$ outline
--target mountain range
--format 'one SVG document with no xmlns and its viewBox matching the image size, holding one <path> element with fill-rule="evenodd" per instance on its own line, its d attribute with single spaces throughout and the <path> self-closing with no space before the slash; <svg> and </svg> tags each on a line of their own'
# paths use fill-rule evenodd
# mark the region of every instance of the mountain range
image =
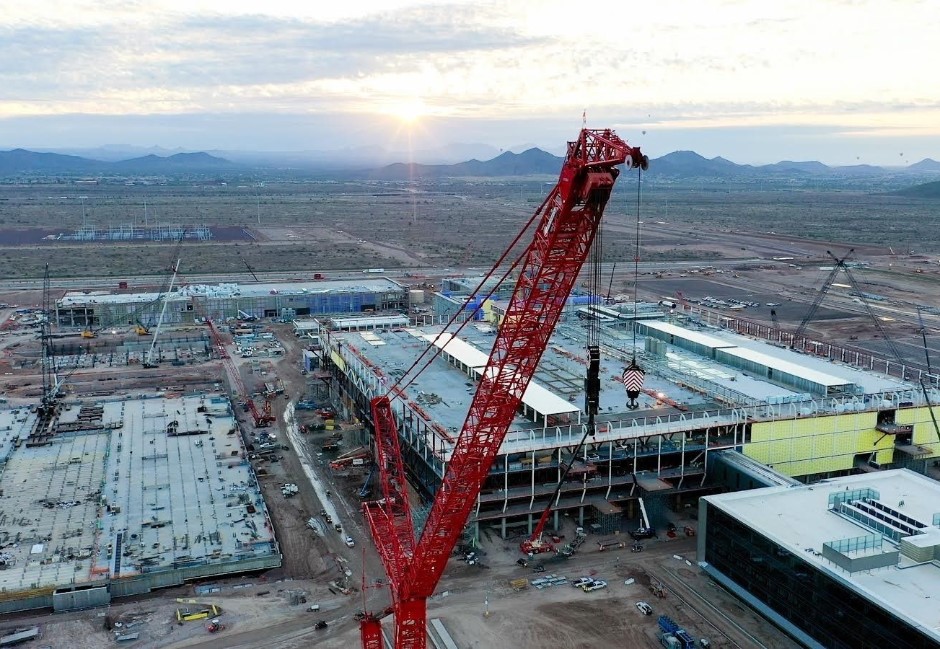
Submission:
<svg viewBox="0 0 940 649">
<path fill-rule="evenodd" d="M 160 157 L 154 153 L 122 160 L 100 160 L 65 154 L 17 149 L 10 151 L 0 151 L 0 177 L 57 175 L 114 176 L 148 175 L 156 176 L 200 175 L 204 176 L 253 175 L 267 176 L 286 170 L 324 175 L 330 169 L 323 163 L 311 166 L 299 163 L 279 165 L 269 162 L 241 163 L 204 152 L 182 152 Z M 646 177 L 653 179 L 719 179 L 756 180 L 761 179 L 860 178 L 890 175 L 940 175 L 940 162 L 928 158 L 906 167 L 889 168 L 866 165 L 831 167 L 817 161 L 786 161 L 758 166 L 737 164 L 721 157 L 708 159 L 692 151 L 677 151 L 652 160 Z M 344 171 L 342 175 L 380 180 L 403 181 L 417 178 L 526 176 L 531 175 L 557 175 L 564 159 L 537 148 L 530 148 L 518 154 L 508 150 L 488 160 L 472 159 L 452 164 L 397 163 Z M 342 169 L 332 168 L 337 175 Z"/>
<path fill-rule="evenodd" d="M 119 161 L 107 161 L 95 160 L 77 156 L 15 149 L 11 151 L 0 151 L 0 176 L 33 175 L 75 175 L 150 174 L 161 175 L 173 173 L 200 172 L 215 172 L 234 169 L 240 166 L 229 161 L 203 152 L 191 153 L 178 153 L 164 158 L 153 154 Z"/>
</svg>

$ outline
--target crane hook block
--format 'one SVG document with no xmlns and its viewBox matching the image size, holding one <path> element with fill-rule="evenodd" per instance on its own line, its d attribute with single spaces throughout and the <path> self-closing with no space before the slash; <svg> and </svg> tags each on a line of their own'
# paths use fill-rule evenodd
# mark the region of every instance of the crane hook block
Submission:
<svg viewBox="0 0 940 649">
<path fill-rule="evenodd" d="M 638 408 L 639 404 L 637 400 L 642 389 L 645 373 L 643 369 L 637 365 L 635 358 L 631 362 L 629 366 L 624 369 L 622 375 L 622 381 L 626 390 L 629 401 L 626 406 L 633 411 Z"/>
</svg>

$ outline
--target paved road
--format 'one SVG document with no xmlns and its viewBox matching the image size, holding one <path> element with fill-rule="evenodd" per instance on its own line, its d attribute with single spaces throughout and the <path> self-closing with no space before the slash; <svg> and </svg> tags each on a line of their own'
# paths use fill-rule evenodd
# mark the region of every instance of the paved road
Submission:
<svg viewBox="0 0 940 649">
<path fill-rule="evenodd" d="M 292 271 L 256 272 L 258 279 L 264 283 L 287 282 L 300 280 L 312 282 L 314 273 L 321 273 L 329 280 L 351 280 L 384 276 L 406 278 L 412 273 L 427 277 L 450 276 L 463 274 L 476 275 L 485 270 L 477 267 L 461 268 L 400 267 L 381 274 L 367 274 L 356 270 L 305 269 Z M 116 289 L 118 280 L 127 280 L 132 290 L 136 286 L 154 287 L 163 285 L 168 277 L 164 275 L 129 276 L 123 278 L 103 277 L 50 278 L 50 286 L 55 289 Z M 640 272 L 676 271 L 685 268 L 699 268 L 705 266 L 723 267 L 766 264 L 769 260 L 757 258 L 737 259 L 720 258 L 711 260 L 657 262 L 640 262 Z M 213 274 L 185 275 L 189 284 L 248 283 L 250 278 L 244 273 L 234 274 Z M 29 291 L 42 290 L 43 278 L 29 279 L 12 279 L 0 280 L 0 291 Z M 625 264 L 603 263 L 601 273 L 610 273 L 616 264 L 624 272 Z"/>
</svg>

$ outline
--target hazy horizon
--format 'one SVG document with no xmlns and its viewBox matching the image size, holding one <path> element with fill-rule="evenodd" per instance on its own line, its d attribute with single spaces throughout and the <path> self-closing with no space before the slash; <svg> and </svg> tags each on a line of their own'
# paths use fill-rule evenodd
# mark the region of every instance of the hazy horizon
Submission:
<svg viewBox="0 0 940 649">
<path fill-rule="evenodd" d="M 713 0 L 694 4 L 665 0 L 653 6 L 607 6 L 599 18 L 572 19 L 571 4 L 549 0 L 513 3 L 454 0 L 362 0 L 354 5 L 305 6 L 274 0 L 261 6 L 241 0 L 155 0 L 149 3 L 50 1 L 37 6 L 13 5 L 0 14 L 3 96 L 0 100 L 0 149 L 90 149 L 106 145 L 262 152 L 330 151 L 366 147 L 402 152 L 428 150 L 455 143 L 482 144 L 499 151 L 527 142 L 558 155 L 580 127 L 586 110 L 588 127 L 611 127 L 655 158 L 676 150 L 693 150 L 708 158 L 720 156 L 741 164 L 765 164 L 785 160 L 817 160 L 830 165 L 864 164 L 898 166 L 940 156 L 940 89 L 925 80 L 925 63 L 940 58 L 940 15 L 929 2 L 797 1 L 781 6 L 746 0 Z"/>
</svg>

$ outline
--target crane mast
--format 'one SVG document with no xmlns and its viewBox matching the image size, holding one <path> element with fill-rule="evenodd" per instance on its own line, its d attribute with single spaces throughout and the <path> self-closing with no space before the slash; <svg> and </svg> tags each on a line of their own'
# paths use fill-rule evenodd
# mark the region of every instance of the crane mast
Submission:
<svg viewBox="0 0 940 649">
<path fill-rule="evenodd" d="M 426 601 L 435 589 L 509 427 L 588 254 L 621 166 L 647 168 L 649 159 L 610 130 L 582 129 L 577 139 L 569 144 L 558 182 L 542 205 L 537 228 L 525 254 L 518 281 L 453 451 L 441 485 L 420 536 L 416 538 L 405 493 L 404 474 L 399 438 L 388 396 L 377 397 L 371 402 L 383 499 L 364 506 L 364 513 L 390 582 L 395 616 L 395 648 L 400 649 L 423 649 L 426 645 Z M 379 620 L 369 616 L 361 625 L 363 648 L 381 647 Z"/>
</svg>

